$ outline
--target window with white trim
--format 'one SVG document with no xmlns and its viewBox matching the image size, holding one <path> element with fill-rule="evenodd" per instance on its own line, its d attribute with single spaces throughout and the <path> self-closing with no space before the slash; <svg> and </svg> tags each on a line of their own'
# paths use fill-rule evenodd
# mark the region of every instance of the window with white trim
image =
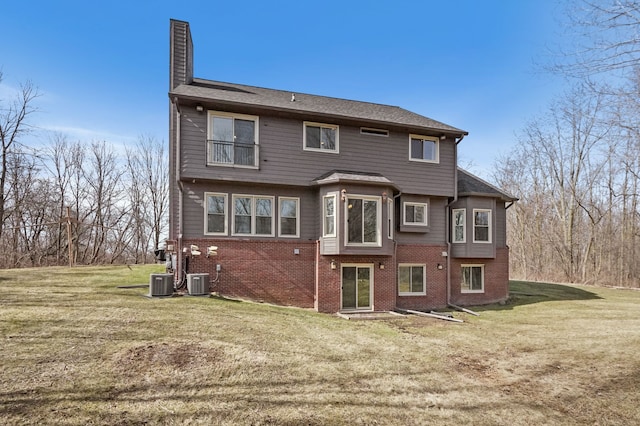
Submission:
<svg viewBox="0 0 640 426">
<path fill-rule="evenodd" d="M 474 228 L 473 241 L 474 243 L 478 242 L 485 243 L 491 243 L 491 209 L 474 209 L 473 212 L 474 223 L 473 224 Z"/>
<path fill-rule="evenodd" d="M 466 209 L 452 209 L 452 225 L 453 243 L 466 243 Z"/>
<path fill-rule="evenodd" d="M 226 205 L 227 207 L 227 194 L 215 193 L 205 193 L 205 201 L 206 205 L 205 212 L 205 234 L 210 235 L 227 235 L 228 231 L 227 224 Z"/>
<path fill-rule="evenodd" d="M 249 235 L 274 236 L 274 217 L 273 213 L 274 197 L 246 195 L 233 195 L 233 235 Z"/>
<path fill-rule="evenodd" d="M 427 226 L 427 203 L 403 202 L 403 225 L 416 225 Z"/>
<path fill-rule="evenodd" d="M 461 293 L 484 293 L 484 265 L 461 265 Z"/>
<path fill-rule="evenodd" d="M 310 122 L 304 122 L 303 143 L 304 150 L 339 153 L 339 126 L 335 125 Z"/>
<path fill-rule="evenodd" d="M 336 237 L 336 195 L 327 195 L 323 197 L 323 237 Z"/>
<path fill-rule="evenodd" d="M 285 197 L 279 197 L 279 211 L 280 213 L 279 218 L 280 222 L 279 231 L 279 236 L 284 237 L 299 237 L 299 198 Z"/>
<path fill-rule="evenodd" d="M 345 203 L 346 211 L 345 217 L 347 223 L 345 224 L 347 245 L 364 245 L 381 246 L 381 241 L 380 237 L 381 233 L 381 202 L 380 197 L 354 196 L 349 195 Z"/>
<path fill-rule="evenodd" d="M 208 120 L 207 165 L 219 165 L 249 167 L 258 167 L 258 117 L 254 116 L 215 111 L 208 111 Z"/>
<path fill-rule="evenodd" d="M 401 296 L 424 295 L 426 294 L 426 266 L 417 264 L 400 264 L 398 268 L 398 294 Z"/>
<path fill-rule="evenodd" d="M 416 135 L 410 135 L 409 145 L 410 157 L 410 161 L 418 161 L 435 163 L 439 162 L 439 139 L 435 137 Z"/>
<path fill-rule="evenodd" d="M 387 204 L 387 210 L 388 218 L 387 216 L 388 226 L 388 239 L 393 239 L 394 237 L 394 214 L 395 216 L 394 200 L 392 197 L 388 197 L 386 202 Z"/>
</svg>

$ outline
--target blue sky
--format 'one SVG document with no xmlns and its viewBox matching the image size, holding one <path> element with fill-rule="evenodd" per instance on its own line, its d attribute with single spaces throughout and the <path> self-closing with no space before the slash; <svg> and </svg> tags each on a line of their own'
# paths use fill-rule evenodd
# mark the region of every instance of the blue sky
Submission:
<svg viewBox="0 0 640 426">
<path fill-rule="evenodd" d="M 26 2 L 5 2 L 0 17 L 0 67 L 4 74 L 0 95 L 5 100 L 20 83 L 31 80 L 43 95 L 36 102 L 40 111 L 31 120 L 41 131 L 33 134 L 29 143 L 44 142 L 52 130 L 66 134 L 72 140 L 105 140 L 116 145 L 133 144 L 141 134 L 168 141 L 168 96 L 169 18 L 189 21 L 194 42 L 194 69 L 197 77 L 292 91 L 396 105 L 470 132 L 460 145 L 461 163 L 487 179 L 497 158 L 516 144 L 515 134 L 563 89 L 558 81 L 534 65 L 548 60 L 547 48 L 557 45 L 562 10 L 556 1 L 529 0 L 389 1 L 223 1 L 118 1 L 94 2 L 37 0 Z"/>
</svg>

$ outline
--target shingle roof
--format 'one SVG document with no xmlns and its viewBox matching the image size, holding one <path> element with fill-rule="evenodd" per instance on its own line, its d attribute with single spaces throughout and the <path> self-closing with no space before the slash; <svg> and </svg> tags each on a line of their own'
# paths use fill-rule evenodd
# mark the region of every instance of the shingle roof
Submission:
<svg viewBox="0 0 640 426">
<path fill-rule="evenodd" d="M 471 195 L 480 196 L 498 197 L 505 201 L 517 201 L 517 198 L 499 189 L 491 184 L 472 174 L 458 167 L 458 196 L 467 196 Z"/>
<path fill-rule="evenodd" d="M 448 125 L 404 109 L 401 107 L 299 93 L 295 92 L 295 100 L 292 99 L 293 92 L 222 82 L 199 79 L 194 79 L 192 84 L 182 84 L 171 91 L 169 95 L 204 101 L 213 99 L 231 104 L 263 107 L 283 111 L 303 113 L 311 113 L 328 117 L 357 119 L 382 124 L 391 124 L 440 131 L 465 136 L 468 132 Z"/>
<path fill-rule="evenodd" d="M 396 188 L 395 184 L 381 174 L 377 173 L 364 172 L 340 170 L 332 170 L 313 180 L 317 185 L 323 185 L 342 182 L 361 183 L 392 186 L 392 187 Z"/>
</svg>

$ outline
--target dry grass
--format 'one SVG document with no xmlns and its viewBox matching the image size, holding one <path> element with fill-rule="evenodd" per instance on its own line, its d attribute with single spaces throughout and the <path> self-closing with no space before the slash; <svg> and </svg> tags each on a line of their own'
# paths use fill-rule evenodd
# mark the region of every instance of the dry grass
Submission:
<svg viewBox="0 0 640 426">
<path fill-rule="evenodd" d="M 511 289 L 518 292 L 509 305 L 478 308 L 479 317 L 456 313 L 464 325 L 417 317 L 354 322 L 306 310 L 228 301 L 215 298 L 181 297 L 162 299 L 145 299 L 146 289 L 117 289 L 118 285 L 148 282 L 148 274 L 158 267 L 59 268 L 0 271 L 0 424 L 388 424 L 640 424 L 640 292 L 564 285 L 513 283 Z"/>
</svg>

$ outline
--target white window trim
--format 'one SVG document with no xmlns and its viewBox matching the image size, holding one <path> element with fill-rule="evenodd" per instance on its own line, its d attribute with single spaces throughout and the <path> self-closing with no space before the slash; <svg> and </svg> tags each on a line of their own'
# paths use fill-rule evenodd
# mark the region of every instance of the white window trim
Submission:
<svg viewBox="0 0 640 426">
<path fill-rule="evenodd" d="M 426 264 L 399 263 L 398 266 L 398 272 L 397 270 L 398 278 L 398 296 L 417 296 L 426 295 Z M 423 292 L 400 292 L 400 284 L 399 280 L 400 274 L 400 267 L 422 267 L 423 271 Z"/>
<path fill-rule="evenodd" d="M 457 209 L 452 209 L 452 239 L 453 243 L 466 243 L 466 234 L 467 230 L 466 225 L 466 208 L 459 208 Z M 461 211 L 463 220 L 462 223 L 463 232 L 463 236 L 462 240 L 455 240 L 456 233 L 455 232 L 456 224 L 454 218 L 455 220 L 455 215 L 457 211 Z"/>
<path fill-rule="evenodd" d="M 328 238 L 332 237 L 336 237 L 337 233 L 337 210 L 338 206 L 337 201 L 337 194 L 328 194 L 323 197 L 322 210 L 323 236 Z M 333 204 L 334 208 L 333 213 L 333 233 L 327 233 L 326 226 L 326 217 L 325 200 L 333 197 Z"/>
<path fill-rule="evenodd" d="M 274 214 L 274 209 L 276 208 L 275 197 L 273 196 L 243 194 L 232 194 L 232 202 L 230 207 L 232 222 L 232 236 L 270 237 L 275 237 L 275 218 L 277 214 Z M 252 198 L 251 210 L 251 233 L 235 233 L 235 200 L 238 198 Z M 271 229 L 271 234 L 256 234 L 256 203 L 255 201 L 257 198 L 268 199 L 272 200 Z"/>
<path fill-rule="evenodd" d="M 481 268 L 482 283 L 482 287 L 480 290 L 464 289 L 462 287 L 462 279 L 461 282 L 461 293 L 484 293 L 485 275 L 485 265 L 483 264 L 462 264 L 460 269 L 467 267 L 477 267 Z M 461 278 L 462 276 L 462 269 L 461 271 Z"/>
<path fill-rule="evenodd" d="M 204 192 L 204 235 L 217 235 L 224 236 L 228 235 L 228 194 L 224 193 Z M 208 196 L 220 196 L 224 197 L 224 233 L 214 232 L 208 232 Z"/>
<path fill-rule="evenodd" d="M 428 203 L 410 202 L 403 202 L 402 223 L 407 226 L 428 226 Z M 406 210 L 407 206 L 420 206 L 424 207 L 424 222 L 406 222 Z"/>
<path fill-rule="evenodd" d="M 296 197 L 278 197 L 278 236 L 284 238 L 299 238 L 300 234 L 300 198 Z M 295 235 L 286 234 L 282 234 L 281 223 L 280 218 L 281 220 L 281 203 L 283 200 L 288 201 L 296 201 L 296 231 Z"/>
<path fill-rule="evenodd" d="M 229 167 L 251 169 L 259 169 L 259 116 L 231 113 L 222 111 L 208 110 L 207 113 L 207 136 L 206 159 L 206 164 L 212 166 Z M 255 153 L 255 165 L 245 165 L 230 163 L 225 163 L 209 162 L 209 148 L 208 141 L 213 139 L 213 131 L 212 120 L 214 116 L 254 121 L 255 122 L 254 131 L 254 139 L 257 150 Z"/>
<path fill-rule="evenodd" d="M 492 209 L 473 209 L 473 243 L 484 244 L 492 244 Z M 475 237 L 476 235 L 475 230 L 476 226 L 475 221 L 475 216 L 476 212 L 488 212 L 489 215 L 488 220 L 488 241 L 476 240 Z"/>
<path fill-rule="evenodd" d="M 341 286 L 340 299 L 340 306 L 342 306 L 343 300 L 343 279 L 344 275 L 343 270 L 348 267 L 363 268 L 370 268 L 369 275 L 370 288 L 369 301 L 369 308 L 356 308 L 356 309 L 364 312 L 369 311 L 374 311 L 374 305 L 375 297 L 374 299 L 375 290 L 374 286 L 375 268 L 374 264 L 370 263 L 342 263 L 340 266 L 340 282 Z"/>
<path fill-rule="evenodd" d="M 356 247 L 382 247 L 382 225 L 381 221 L 382 217 L 382 197 L 378 196 L 363 195 L 353 194 L 349 194 L 344 205 L 344 240 L 345 246 Z M 349 232 L 347 220 L 348 220 L 348 211 L 349 199 L 358 199 L 370 201 L 376 201 L 376 242 L 353 243 L 348 241 L 349 237 Z"/>
<path fill-rule="evenodd" d="M 393 197 L 389 197 L 386 201 L 387 205 L 387 210 L 388 218 L 387 216 L 388 234 L 388 239 L 392 240 L 394 237 L 394 216 L 395 214 L 394 201 Z"/>
<path fill-rule="evenodd" d="M 409 152 L 408 150 L 409 157 L 409 161 L 428 163 L 439 163 L 439 146 L 440 140 L 436 137 L 413 134 L 409 134 Z M 411 143 L 412 139 L 416 139 L 427 140 L 435 142 L 435 159 L 432 160 L 412 158 L 411 153 Z"/>
<path fill-rule="evenodd" d="M 303 124 L 303 150 L 308 151 L 315 152 L 330 153 L 339 154 L 339 126 L 331 124 L 305 121 Z M 307 143 L 306 138 L 307 133 L 306 130 L 307 126 L 325 128 L 332 128 L 335 132 L 335 149 L 333 150 L 317 148 L 313 148 L 307 147 Z"/>
</svg>

